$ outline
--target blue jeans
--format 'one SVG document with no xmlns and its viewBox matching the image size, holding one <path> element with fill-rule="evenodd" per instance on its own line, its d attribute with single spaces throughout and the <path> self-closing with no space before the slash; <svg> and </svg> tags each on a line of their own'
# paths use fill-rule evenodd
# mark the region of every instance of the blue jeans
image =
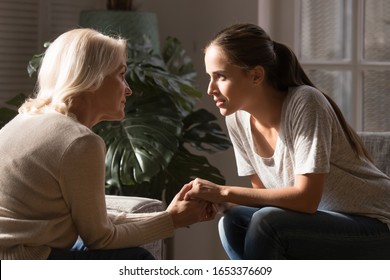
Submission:
<svg viewBox="0 0 390 280">
<path fill-rule="evenodd" d="M 274 207 L 252 208 L 254 207 L 237 206 L 226 212 L 219 222 L 219 232 L 222 244 L 226 252 L 231 259 L 267 259 L 271 260 L 278 259 L 334 260 L 347 259 L 390 259 L 390 232 L 387 225 L 376 219 L 363 216 L 345 214 L 327 211 L 318 211 L 314 214 L 306 214 Z"/>
<path fill-rule="evenodd" d="M 52 249 L 50 254 L 47 260 L 153 260 L 155 259 L 152 254 L 145 249 L 140 247 L 118 249 L 98 250 L 88 250 L 84 243 L 79 238 L 71 250 Z"/>
</svg>

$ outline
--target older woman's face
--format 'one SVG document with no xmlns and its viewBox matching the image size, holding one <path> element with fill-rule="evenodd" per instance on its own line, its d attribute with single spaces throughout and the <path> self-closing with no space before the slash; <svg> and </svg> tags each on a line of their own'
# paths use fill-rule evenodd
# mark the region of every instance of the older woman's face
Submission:
<svg viewBox="0 0 390 280">
<path fill-rule="evenodd" d="M 121 120 L 124 118 L 125 114 L 124 110 L 126 101 L 126 97 L 132 94 L 132 92 L 124 76 L 127 68 L 126 64 L 124 60 L 120 66 L 112 73 L 105 77 L 101 86 L 95 93 L 94 100 L 95 98 L 95 107 L 99 115 L 100 113 L 100 120 Z"/>
</svg>

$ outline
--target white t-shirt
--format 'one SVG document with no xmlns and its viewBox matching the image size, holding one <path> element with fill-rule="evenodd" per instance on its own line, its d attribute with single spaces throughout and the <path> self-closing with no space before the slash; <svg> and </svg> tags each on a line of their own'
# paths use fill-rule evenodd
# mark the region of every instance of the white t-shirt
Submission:
<svg viewBox="0 0 390 280">
<path fill-rule="evenodd" d="M 238 175 L 243 176 L 257 174 L 266 188 L 290 187 L 294 185 L 294 178 L 296 174 L 319 173 L 328 173 L 319 209 L 355 214 L 364 215 L 377 218 L 390 225 L 390 179 L 370 162 L 358 158 L 350 146 L 348 141 L 333 109 L 323 94 L 316 89 L 308 86 L 302 86 L 290 89 L 283 105 L 279 135 L 273 157 L 263 158 L 257 154 L 253 141 L 250 122 L 250 114 L 244 111 L 239 111 L 225 118 L 233 145 L 238 169 Z"/>
</svg>

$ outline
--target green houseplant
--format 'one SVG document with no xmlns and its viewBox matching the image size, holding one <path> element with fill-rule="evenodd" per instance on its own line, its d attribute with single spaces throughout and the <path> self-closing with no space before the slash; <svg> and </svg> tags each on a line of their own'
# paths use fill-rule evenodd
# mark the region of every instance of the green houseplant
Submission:
<svg viewBox="0 0 390 280">
<path fill-rule="evenodd" d="M 106 178 L 107 194 L 133 195 L 161 199 L 169 202 L 184 184 L 197 177 L 201 177 L 220 184 L 224 184 L 224 178 L 217 168 L 210 164 L 204 154 L 225 150 L 231 146 L 230 141 L 216 122 L 216 117 L 205 109 L 194 110 L 195 105 L 202 95 L 194 86 L 196 75 L 191 60 L 186 54 L 180 42 L 174 38 L 167 38 L 165 46 L 160 54 L 156 53 L 149 39 L 145 36 L 142 41 L 136 42 L 128 41 L 128 68 L 126 74 L 126 78 L 134 93 L 127 99 L 124 120 L 117 122 L 103 122 L 93 127 L 94 131 L 104 139 L 107 148 L 106 163 Z M 33 56 L 28 66 L 30 76 L 38 70 L 43 54 Z"/>
<path fill-rule="evenodd" d="M 16 96 L 5 102 L 8 107 L 4 107 L 0 108 L 0 128 L 1 128 L 9 121 L 18 114 L 17 110 L 18 108 L 25 99 L 26 98 L 24 94 L 20 93 L 20 94 Z"/>
</svg>

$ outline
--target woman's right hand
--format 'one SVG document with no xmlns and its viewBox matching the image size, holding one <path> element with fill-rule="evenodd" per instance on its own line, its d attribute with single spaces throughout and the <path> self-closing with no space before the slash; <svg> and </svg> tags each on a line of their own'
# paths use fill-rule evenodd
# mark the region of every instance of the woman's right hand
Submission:
<svg viewBox="0 0 390 280">
<path fill-rule="evenodd" d="M 217 212 L 217 207 L 211 203 L 201 199 L 193 199 L 185 200 L 184 198 L 186 193 L 192 188 L 192 184 L 185 184 L 182 188 L 178 194 L 174 198 L 168 207 L 167 212 L 171 214 L 172 219 L 175 228 L 186 227 L 194 223 L 212 220 L 214 219 Z"/>
</svg>

